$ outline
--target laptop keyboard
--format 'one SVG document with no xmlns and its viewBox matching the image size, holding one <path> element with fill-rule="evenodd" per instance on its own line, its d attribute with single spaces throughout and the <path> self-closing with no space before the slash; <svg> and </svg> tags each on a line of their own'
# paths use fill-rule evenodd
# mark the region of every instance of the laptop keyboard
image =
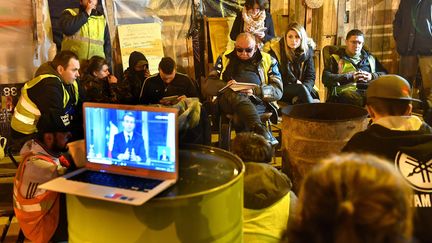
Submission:
<svg viewBox="0 0 432 243">
<path fill-rule="evenodd" d="M 137 191 L 142 191 L 146 192 L 152 189 L 162 182 L 161 180 L 157 180 L 151 179 L 128 176 L 113 174 L 87 170 L 83 172 L 67 179 L 71 180 L 85 182 L 92 184 L 102 185 L 106 186 L 119 188 L 132 190 Z"/>
</svg>

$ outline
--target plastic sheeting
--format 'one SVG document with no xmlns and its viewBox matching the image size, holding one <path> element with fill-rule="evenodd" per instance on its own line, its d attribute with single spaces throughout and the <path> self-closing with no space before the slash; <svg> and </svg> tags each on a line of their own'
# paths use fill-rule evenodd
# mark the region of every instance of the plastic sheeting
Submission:
<svg viewBox="0 0 432 243">
<path fill-rule="evenodd" d="M 202 0 L 203 8 L 203 14 L 208 17 L 229 17 L 236 16 L 236 12 L 242 7 L 245 1 L 243 0 Z"/>
<path fill-rule="evenodd" d="M 9 138 L 10 132 L 10 121 L 13 109 L 19 97 L 21 88 L 24 83 L 32 78 L 36 68 L 49 59 L 55 52 L 55 46 L 52 41 L 51 28 L 47 0 L 33 0 L 29 1 L 0 1 L 0 38 L 3 42 L 0 46 L 0 86 L 1 96 L 0 119 L 0 135 Z"/>
<path fill-rule="evenodd" d="M 22 83 L 31 79 L 36 68 L 49 59 L 49 54 L 55 52 L 52 40 L 51 27 L 48 9 L 47 0 L 34 0 L 30 1 L 2 1 L 0 4 L 0 38 L 2 41 L 0 48 L 1 57 L 0 55 L 0 83 L 5 84 Z"/>
<path fill-rule="evenodd" d="M 181 72 L 191 74 L 193 69 L 193 63 L 191 60 L 192 51 L 187 49 L 191 47 L 190 40 L 186 39 L 190 24 L 192 4 L 192 0 L 105 0 L 108 19 L 113 18 L 114 24 L 114 31 L 111 27 L 111 33 L 115 33 L 115 39 L 117 35 L 116 26 L 126 24 L 151 23 L 161 23 L 162 41 L 165 56 L 170 56 L 176 60 L 178 69 Z M 116 63 L 120 63 L 119 58 L 119 53 L 118 43 L 114 42 L 114 59 Z M 112 10 L 109 6 L 112 1 Z"/>
</svg>

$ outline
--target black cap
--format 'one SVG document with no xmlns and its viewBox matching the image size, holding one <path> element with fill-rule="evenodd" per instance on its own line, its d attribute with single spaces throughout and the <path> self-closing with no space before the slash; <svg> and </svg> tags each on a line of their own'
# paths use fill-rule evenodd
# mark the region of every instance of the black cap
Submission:
<svg viewBox="0 0 432 243">
<path fill-rule="evenodd" d="M 42 114 L 37 123 L 37 128 L 39 133 L 61 132 L 69 132 L 70 130 L 70 123 L 69 118 L 62 119 L 62 118 L 55 119 L 54 114 L 50 113 L 51 114 Z M 66 123 L 67 125 L 64 124 Z"/>
</svg>

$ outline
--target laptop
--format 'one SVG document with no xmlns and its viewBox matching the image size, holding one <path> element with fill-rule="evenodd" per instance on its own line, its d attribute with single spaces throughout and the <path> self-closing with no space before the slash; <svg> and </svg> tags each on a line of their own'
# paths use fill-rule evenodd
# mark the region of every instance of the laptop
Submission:
<svg viewBox="0 0 432 243">
<path fill-rule="evenodd" d="M 178 135 L 177 109 L 160 107 L 93 103 L 84 103 L 83 108 L 85 135 L 85 167 L 47 182 L 39 186 L 43 189 L 108 201 L 133 205 L 141 205 L 177 182 L 178 176 Z"/>
</svg>

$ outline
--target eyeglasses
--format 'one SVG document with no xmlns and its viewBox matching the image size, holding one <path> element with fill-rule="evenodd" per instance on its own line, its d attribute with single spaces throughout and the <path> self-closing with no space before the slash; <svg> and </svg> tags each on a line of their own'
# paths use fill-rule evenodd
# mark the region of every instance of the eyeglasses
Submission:
<svg viewBox="0 0 432 243">
<path fill-rule="evenodd" d="M 240 53 L 244 52 L 245 50 L 246 53 L 250 53 L 255 49 L 253 48 L 235 48 L 236 51 Z"/>
</svg>

